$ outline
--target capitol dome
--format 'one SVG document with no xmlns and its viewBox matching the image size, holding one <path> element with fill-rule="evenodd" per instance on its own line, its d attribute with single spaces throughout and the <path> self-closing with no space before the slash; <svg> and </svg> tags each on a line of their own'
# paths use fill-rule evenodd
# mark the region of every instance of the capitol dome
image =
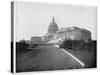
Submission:
<svg viewBox="0 0 100 75">
<path fill-rule="evenodd" d="M 52 21 L 49 26 L 48 29 L 48 33 L 56 33 L 56 32 L 58 29 L 58 27 L 54 20 L 54 16 L 52 20 Z"/>
</svg>

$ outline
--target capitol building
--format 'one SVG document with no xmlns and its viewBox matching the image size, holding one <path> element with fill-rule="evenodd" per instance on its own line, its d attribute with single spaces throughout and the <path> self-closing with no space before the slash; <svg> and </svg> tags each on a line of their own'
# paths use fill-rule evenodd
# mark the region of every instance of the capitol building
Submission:
<svg viewBox="0 0 100 75">
<path fill-rule="evenodd" d="M 54 16 L 52 19 L 52 22 L 49 24 L 48 31 L 42 38 L 41 36 L 41 40 L 47 42 L 56 41 L 57 42 L 66 40 L 64 39 L 70 40 L 82 40 L 87 41 L 91 40 L 91 32 L 88 30 L 79 28 L 75 26 L 74 27 L 60 28 L 59 30 L 58 26 L 55 21 Z"/>
</svg>

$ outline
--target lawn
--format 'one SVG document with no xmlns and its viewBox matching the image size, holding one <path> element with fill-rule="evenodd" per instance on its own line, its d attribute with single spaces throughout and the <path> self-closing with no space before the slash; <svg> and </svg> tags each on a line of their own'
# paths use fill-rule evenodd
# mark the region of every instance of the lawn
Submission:
<svg viewBox="0 0 100 75">
<path fill-rule="evenodd" d="M 88 42 L 86 42 L 82 40 L 65 40 L 61 45 L 60 47 L 63 48 L 72 54 L 80 60 L 85 63 L 85 67 L 88 68 L 95 68 L 97 63 L 96 64 L 97 59 L 96 55 L 97 57 L 97 50 L 96 46 L 97 46 L 96 40 L 92 40 Z"/>
<path fill-rule="evenodd" d="M 97 62 L 96 58 L 97 60 L 96 55 L 97 57 L 96 53 L 96 49 L 94 48 L 93 48 L 89 50 L 87 49 L 80 50 L 68 49 L 64 49 L 66 50 L 72 54 L 84 63 L 85 63 L 85 67 L 88 68 L 95 68 L 96 66 L 96 60 Z"/>
</svg>

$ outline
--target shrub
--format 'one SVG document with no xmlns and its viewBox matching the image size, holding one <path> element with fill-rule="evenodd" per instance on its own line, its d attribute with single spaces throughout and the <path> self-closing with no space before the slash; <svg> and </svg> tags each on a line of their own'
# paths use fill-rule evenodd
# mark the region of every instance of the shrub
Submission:
<svg viewBox="0 0 100 75">
<path fill-rule="evenodd" d="M 83 40 L 68 40 L 66 39 L 60 46 L 60 48 L 65 48 L 75 50 L 89 50 L 97 48 L 96 47 L 96 42 L 91 40 L 92 41 L 86 42 Z"/>
</svg>

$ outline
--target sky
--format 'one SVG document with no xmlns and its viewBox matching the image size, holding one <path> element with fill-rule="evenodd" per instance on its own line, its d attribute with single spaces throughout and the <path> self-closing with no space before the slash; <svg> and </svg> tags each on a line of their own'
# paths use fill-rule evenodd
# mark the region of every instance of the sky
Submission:
<svg viewBox="0 0 100 75">
<path fill-rule="evenodd" d="M 41 3 L 25 2 L 23 2 L 19 1 L 18 3 L 17 1 L 16 11 L 17 9 L 16 14 L 17 12 L 16 17 L 16 23 L 17 21 L 16 28 L 16 40 L 18 41 L 23 39 L 28 40 L 30 40 L 31 37 L 36 36 L 43 36 L 47 33 L 48 27 L 51 21 L 52 21 L 52 18 L 54 15 L 55 21 L 57 24 L 59 28 L 66 27 L 71 27 L 76 26 L 80 28 L 84 28 L 90 31 L 91 31 L 92 35 L 92 39 L 95 40 L 96 40 L 97 32 L 96 33 L 97 29 L 96 31 L 97 23 L 97 8 L 92 6 L 82 6 L 76 5 L 60 4 L 55 4 Z"/>
</svg>

